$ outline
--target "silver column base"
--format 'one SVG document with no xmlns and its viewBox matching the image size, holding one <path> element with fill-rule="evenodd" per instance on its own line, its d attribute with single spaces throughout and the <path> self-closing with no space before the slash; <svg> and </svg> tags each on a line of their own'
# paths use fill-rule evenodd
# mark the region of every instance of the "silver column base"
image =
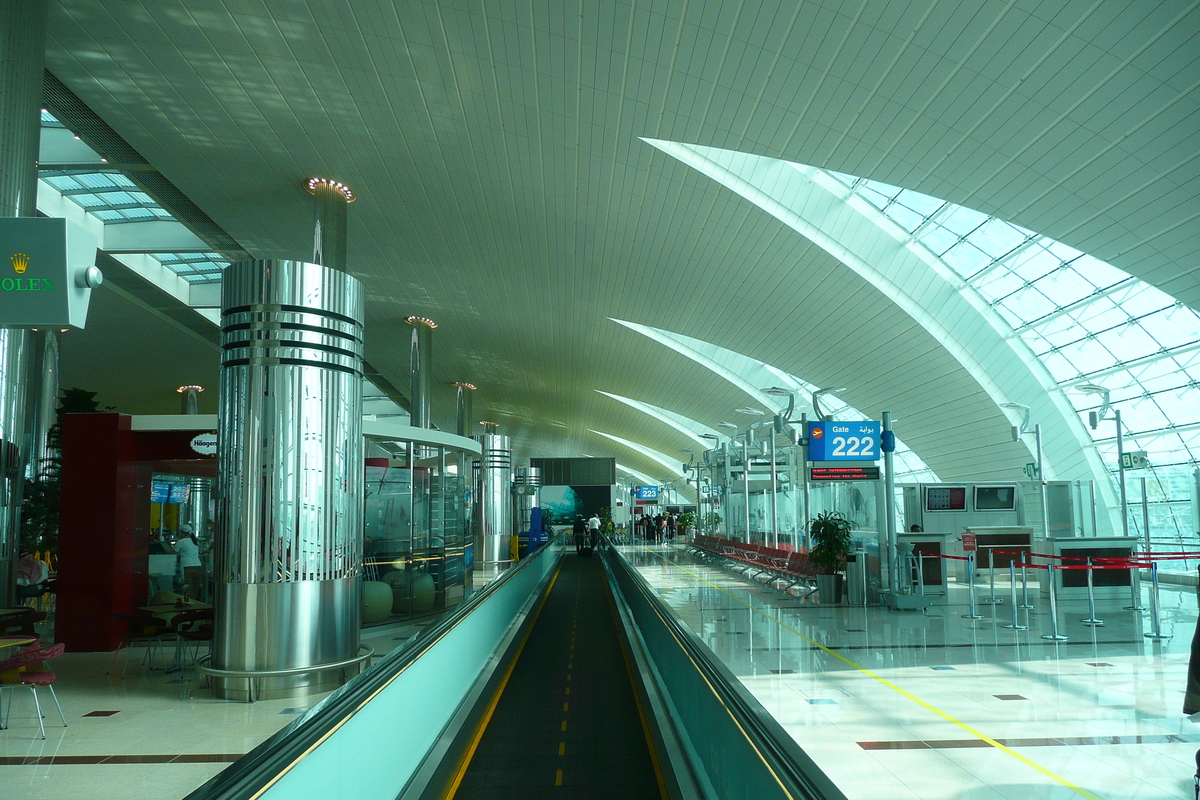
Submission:
<svg viewBox="0 0 1200 800">
<path fill-rule="evenodd" d="M 211 663 L 216 670 L 273 672 L 313 666 L 313 671 L 279 676 L 265 675 L 254 680 L 254 698 L 249 698 L 247 679 L 210 676 L 215 696 L 236 700 L 285 698 L 332 690 L 359 671 L 343 666 L 322 670 L 321 666 L 346 661 L 358 655 L 361 623 L 361 579 L 357 577 L 332 580 L 242 584 L 218 583 L 215 604 L 216 621 Z"/>
</svg>

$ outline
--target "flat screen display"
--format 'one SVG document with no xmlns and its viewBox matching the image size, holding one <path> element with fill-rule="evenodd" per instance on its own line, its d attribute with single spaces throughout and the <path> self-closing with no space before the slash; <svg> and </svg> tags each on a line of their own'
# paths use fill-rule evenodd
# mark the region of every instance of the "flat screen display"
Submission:
<svg viewBox="0 0 1200 800">
<path fill-rule="evenodd" d="M 1009 510 L 1015 510 L 1016 486 L 975 486 L 974 505 L 976 511 Z"/>
<path fill-rule="evenodd" d="M 165 503 L 169 502 L 169 496 L 171 483 L 163 481 L 152 481 L 151 490 L 151 503 Z"/>
<path fill-rule="evenodd" d="M 966 511 L 966 487 L 958 487 L 932 486 L 926 488 L 926 498 L 925 511 Z"/>
<path fill-rule="evenodd" d="M 190 495 L 190 487 L 188 484 L 176 483 L 171 483 L 170 487 L 168 503 L 177 504 L 182 504 L 187 503 Z"/>
</svg>

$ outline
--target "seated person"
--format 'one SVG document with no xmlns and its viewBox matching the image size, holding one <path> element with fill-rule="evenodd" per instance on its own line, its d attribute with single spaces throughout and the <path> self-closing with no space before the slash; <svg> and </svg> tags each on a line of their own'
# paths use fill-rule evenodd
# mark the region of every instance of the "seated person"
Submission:
<svg viewBox="0 0 1200 800">
<path fill-rule="evenodd" d="M 46 583 L 49 579 L 49 569 L 46 563 L 30 552 L 22 552 L 17 565 L 16 591 L 17 597 L 36 597 L 47 591 Z"/>
</svg>

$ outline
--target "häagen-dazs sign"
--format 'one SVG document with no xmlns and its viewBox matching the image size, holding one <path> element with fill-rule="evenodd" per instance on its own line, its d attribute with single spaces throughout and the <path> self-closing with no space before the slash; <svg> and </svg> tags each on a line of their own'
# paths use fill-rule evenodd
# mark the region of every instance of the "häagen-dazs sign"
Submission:
<svg viewBox="0 0 1200 800">
<path fill-rule="evenodd" d="M 0 218 L 0 327 L 14 328 L 47 326 L 84 328 L 91 289 L 100 285 L 102 277 L 95 265 L 97 237 L 78 225 L 61 218 Z"/>
<path fill-rule="evenodd" d="M 217 451 L 217 434 L 213 432 L 199 434 L 190 441 L 191 448 L 196 452 L 202 455 L 215 455 Z"/>
</svg>

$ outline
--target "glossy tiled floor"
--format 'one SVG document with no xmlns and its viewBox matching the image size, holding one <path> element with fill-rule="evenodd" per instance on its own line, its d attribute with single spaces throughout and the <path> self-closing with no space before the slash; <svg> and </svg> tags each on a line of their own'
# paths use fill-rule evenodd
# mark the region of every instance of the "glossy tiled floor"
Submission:
<svg viewBox="0 0 1200 800">
<path fill-rule="evenodd" d="M 67 654 L 50 663 L 57 676 L 56 688 L 69 727 L 64 729 L 46 690 L 39 691 L 46 714 L 46 739 L 41 741 L 28 690 L 4 694 L 5 706 L 14 697 L 9 730 L 0 730 L 0 798 L 7 800 L 109 800 L 162 800 L 184 796 L 319 701 L 324 694 L 246 704 L 213 699 L 205 690 L 197 691 L 193 670 L 176 673 L 147 669 L 140 664 L 143 650 L 136 650 L 125 678 L 107 674 L 113 655 L 104 653 Z M 417 625 L 403 624 L 367 629 L 362 640 L 380 653 L 386 653 L 420 630 Z M 117 713 L 101 716 L 88 716 L 97 711 Z"/>
<path fill-rule="evenodd" d="M 1031 594 L 1034 610 L 1018 612 L 1028 631 L 1006 630 L 1010 606 L 979 606 L 985 620 L 967 621 L 965 591 L 956 588 L 926 613 L 886 611 L 878 607 L 822 606 L 755 583 L 697 559 L 682 548 L 637 547 L 622 549 L 667 602 L 738 677 L 852 800 L 1035 800 L 1039 798 L 1079 798 L 1173 800 L 1193 797 L 1194 754 L 1200 746 L 1200 726 L 1181 714 L 1189 647 L 1197 616 L 1195 589 L 1161 589 L 1162 628 L 1175 636 L 1160 643 L 1145 638 L 1149 616 L 1123 610 L 1130 598 L 1097 602 L 1104 627 L 1085 627 L 1077 621 L 1087 616 L 1085 602 L 1059 603 L 1059 621 L 1069 641 L 1057 643 L 1041 640 L 1049 625 L 1044 601 Z"/>
</svg>

